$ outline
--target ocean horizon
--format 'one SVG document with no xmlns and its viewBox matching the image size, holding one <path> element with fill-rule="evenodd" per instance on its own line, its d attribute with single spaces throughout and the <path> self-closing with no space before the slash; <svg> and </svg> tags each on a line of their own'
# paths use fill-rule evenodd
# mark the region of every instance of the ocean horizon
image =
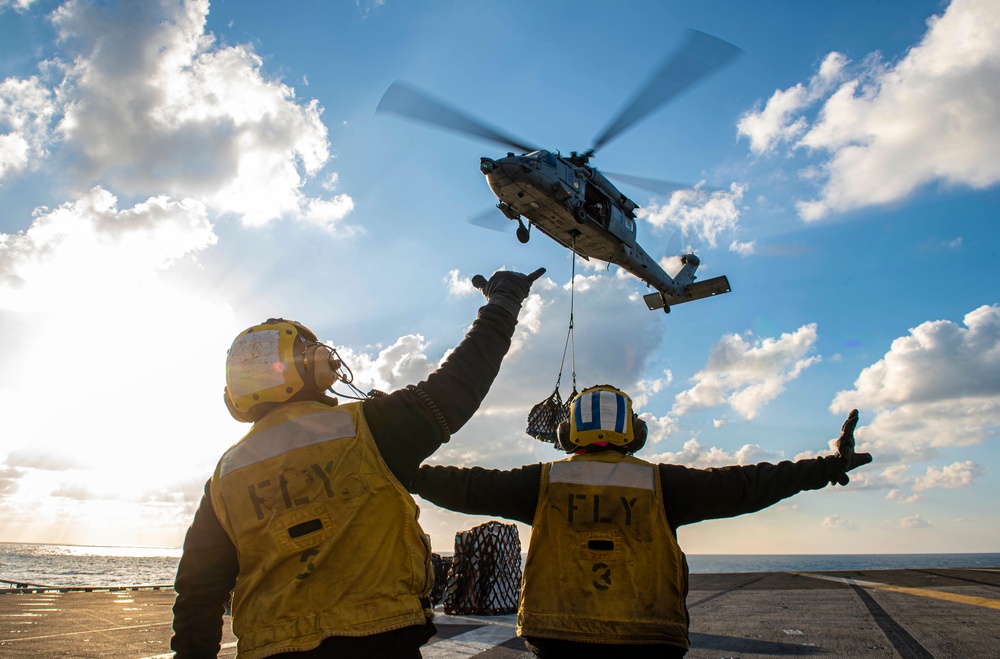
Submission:
<svg viewBox="0 0 1000 659">
<path fill-rule="evenodd" d="M 182 551 L 180 547 L 137 547 L 51 544 L 35 543 L 0 543 L 0 589 L 15 583 L 63 587 L 86 587 L 172 585 Z M 1000 567 L 1000 553 L 899 553 L 893 554 L 687 554 L 691 573 L 826 571 L 894 569 L 975 568 Z M 452 552 L 437 552 L 446 556 Z"/>
</svg>

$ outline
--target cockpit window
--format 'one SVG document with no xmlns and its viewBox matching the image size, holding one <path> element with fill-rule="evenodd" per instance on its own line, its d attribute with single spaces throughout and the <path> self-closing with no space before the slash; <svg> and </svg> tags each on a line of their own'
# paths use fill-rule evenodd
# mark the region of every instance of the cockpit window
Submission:
<svg viewBox="0 0 1000 659">
<path fill-rule="evenodd" d="M 552 153 L 544 150 L 537 150 L 525 154 L 523 157 L 535 159 L 539 161 L 544 162 L 547 166 L 554 167 L 556 166 L 556 158 Z"/>
</svg>

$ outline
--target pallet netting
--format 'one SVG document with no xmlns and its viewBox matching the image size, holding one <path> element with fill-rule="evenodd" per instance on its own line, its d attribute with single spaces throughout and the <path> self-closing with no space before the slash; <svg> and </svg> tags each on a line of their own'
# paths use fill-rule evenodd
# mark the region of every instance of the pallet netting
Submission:
<svg viewBox="0 0 1000 659">
<path fill-rule="evenodd" d="M 559 424 L 569 418 L 569 403 L 564 403 L 557 388 L 550 397 L 532 407 L 527 419 L 526 433 L 538 440 L 556 444 L 556 430 Z"/>
<path fill-rule="evenodd" d="M 444 594 L 444 609 L 447 614 L 496 615 L 508 614 L 517 612 L 522 575 L 521 568 L 521 545 L 515 525 L 492 521 L 465 531 L 456 532 L 454 555 Z"/>
<path fill-rule="evenodd" d="M 433 606 L 439 604 L 443 601 L 449 573 L 453 560 L 452 556 L 442 556 L 436 553 L 432 553 L 431 557 L 434 576 L 434 584 L 429 597 Z"/>
</svg>

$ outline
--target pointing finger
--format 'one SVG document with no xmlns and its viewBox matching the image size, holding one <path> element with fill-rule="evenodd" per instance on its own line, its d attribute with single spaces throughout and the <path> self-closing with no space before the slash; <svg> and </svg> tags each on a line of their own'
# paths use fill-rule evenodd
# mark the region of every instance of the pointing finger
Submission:
<svg viewBox="0 0 1000 659">
<path fill-rule="evenodd" d="M 842 434 L 847 435 L 852 435 L 858 422 L 859 418 L 858 410 L 854 408 L 850 413 L 847 419 L 842 426 Z"/>
<path fill-rule="evenodd" d="M 531 282 L 536 281 L 540 276 L 546 272 L 546 268 L 542 267 L 527 275 L 527 279 Z"/>
</svg>

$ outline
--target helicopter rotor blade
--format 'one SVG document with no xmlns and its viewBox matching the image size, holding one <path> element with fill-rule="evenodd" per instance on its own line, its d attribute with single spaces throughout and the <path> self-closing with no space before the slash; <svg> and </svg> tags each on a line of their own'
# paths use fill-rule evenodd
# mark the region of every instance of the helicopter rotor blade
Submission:
<svg viewBox="0 0 1000 659">
<path fill-rule="evenodd" d="M 696 30 L 689 30 L 687 40 L 680 49 L 669 57 L 646 84 L 609 124 L 595 141 L 592 150 L 596 151 L 640 120 L 730 61 L 743 51 L 737 46 L 718 38 Z"/>
<path fill-rule="evenodd" d="M 391 84 L 377 106 L 376 112 L 388 112 L 398 114 L 456 132 L 469 134 L 513 148 L 523 152 L 529 152 L 537 149 L 505 134 L 481 121 L 465 114 L 449 106 L 406 84 L 396 81 Z"/>
<path fill-rule="evenodd" d="M 506 233 L 510 233 L 516 228 L 516 223 L 512 221 L 501 213 L 495 206 L 468 219 L 468 222 L 479 227 L 495 231 Z"/>
<path fill-rule="evenodd" d="M 675 192 L 694 188 L 694 185 L 687 183 L 681 183 L 640 177 L 601 170 L 606 177 L 637 187 L 656 193 L 669 196 Z"/>
</svg>

